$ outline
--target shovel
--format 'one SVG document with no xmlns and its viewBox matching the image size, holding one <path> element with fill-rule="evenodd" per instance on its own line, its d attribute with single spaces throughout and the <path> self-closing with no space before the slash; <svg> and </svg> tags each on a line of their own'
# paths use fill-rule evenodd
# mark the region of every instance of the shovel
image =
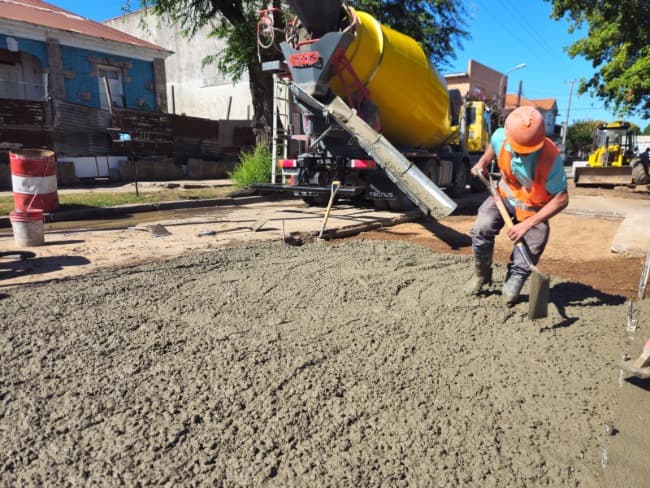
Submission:
<svg viewBox="0 0 650 488">
<path fill-rule="evenodd" d="M 526 247 L 522 240 L 516 242 L 516 245 L 519 249 L 524 259 L 532 272 L 531 281 L 531 289 L 529 297 L 529 308 L 528 315 L 529 319 L 533 320 L 547 317 L 548 311 L 550 276 L 542 272 L 534 265 Z M 513 228 L 513 222 L 499 194 L 492 184 L 487 180 L 483 174 L 476 174 L 482 182 L 488 189 L 508 229 Z"/>
<path fill-rule="evenodd" d="M 331 183 L 331 192 L 330 196 L 324 217 L 322 221 L 320 230 L 318 238 L 322 239 L 326 224 L 328 220 L 331 209 L 335 199 L 335 197 L 341 185 L 341 181 L 336 180 Z"/>
</svg>

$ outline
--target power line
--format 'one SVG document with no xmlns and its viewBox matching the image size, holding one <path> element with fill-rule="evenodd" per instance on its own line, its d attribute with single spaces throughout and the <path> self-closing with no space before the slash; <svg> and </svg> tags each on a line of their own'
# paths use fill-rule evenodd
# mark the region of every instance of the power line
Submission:
<svg viewBox="0 0 650 488">
<path fill-rule="evenodd" d="M 488 14 L 487 15 L 494 21 L 495 25 L 499 26 L 498 28 L 505 31 L 509 35 L 523 45 L 527 43 L 514 31 L 510 27 L 510 23 L 506 22 L 504 24 L 503 19 L 497 18 L 492 12 L 492 10 L 488 8 L 483 4 L 482 0 L 477 0 L 478 5 L 479 4 L 480 8 L 479 12 Z"/>
<path fill-rule="evenodd" d="M 506 11 L 513 10 L 517 16 L 517 20 L 521 22 L 527 26 L 528 30 L 533 36 L 537 42 L 543 46 L 547 52 L 552 52 L 553 50 L 547 42 L 543 35 L 540 34 L 534 26 L 530 23 L 525 15 L 523 15 L 516 5 L 516 3 L 509 2 L 505 5 L 504 0 L 498 0 L 504 7 Z"/>
</svg>

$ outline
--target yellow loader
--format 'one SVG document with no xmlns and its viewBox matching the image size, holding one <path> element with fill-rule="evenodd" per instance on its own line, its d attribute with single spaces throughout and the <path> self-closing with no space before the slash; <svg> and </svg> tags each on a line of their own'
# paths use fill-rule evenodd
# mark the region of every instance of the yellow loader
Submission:
<svg viewBox="0 0 650 488">
<path fill-rule="evenodd" d="M 592 185 L 596 186 L 633 185 L 650 183 L 647 170 L 636 154 L 636 135 L 629 122 L 621 121 L 616 121 L 600 125 L 595 132 L 594 137 L 593 149 L 589 156 L 587 166 L 575 168 L 574 180 L 577 186 L 583 186 Z"/>
</svg>

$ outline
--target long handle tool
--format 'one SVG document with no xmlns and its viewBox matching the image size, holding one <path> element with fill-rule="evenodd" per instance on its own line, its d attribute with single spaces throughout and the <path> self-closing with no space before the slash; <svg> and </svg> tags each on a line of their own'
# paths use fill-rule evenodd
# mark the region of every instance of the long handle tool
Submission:
<svg viewBox="0 0 650 488">
<path fill-rule="evenodd" d="M 341 185 L 340 181 L 334 180 L 331 185 L 331 192 L 329 201 L 326 210 L 321 226 L 319 235 L 319 239 L 321 239 L 323 235 L 328 218 L 337 193 Z"/>
<path fill-rule="evenodd" d="M 548 317 L 548 308 L 550 281 L 550 276 L 544 273 L 534 265 L 526 247 L 524 243 L 520 240 L 515 243 L 530 269 L 533 273 L 531 277 L 531 289 L 529 297 L 529 306 L 528 317 L 532 320 Z M 487 180 L 483 174 L 476 174 L 482 182 L 488 189 L 508 229 L 512 228 L 514 224 L 499 194 L 494 186 Z"/>
</svg>

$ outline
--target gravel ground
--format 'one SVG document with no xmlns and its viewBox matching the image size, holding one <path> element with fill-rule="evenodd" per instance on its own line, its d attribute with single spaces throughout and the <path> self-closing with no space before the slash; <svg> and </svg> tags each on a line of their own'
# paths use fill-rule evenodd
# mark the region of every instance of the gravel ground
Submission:
<svg viewBox="0 0 650 488">
<path fill-rule="evenodd" d="M 468 257 L 436 254 L 421 247 L 400 242 L 355 241 L 333 246 L 319 243 L 294 248 L 276 242 L 219 250 L 153 264 L 106 271 L 40 285 L 6 290 L 0 302 L 0 429 L 4 445 L 0 453 L 0 485 L 116 485 L 187 484 L 301 486 L 422 486 L 459 487 L 604 486 L 601 461 L 605 429 L 617 410 L 617 363 L 626 344 L 624 298 L 553 278 L 549 318 L 530 322 L 525 301 L 505 313 L 497 287 L 486 297 L 466 299 L 461 292 L 471 267 Z"/>
</svg>

